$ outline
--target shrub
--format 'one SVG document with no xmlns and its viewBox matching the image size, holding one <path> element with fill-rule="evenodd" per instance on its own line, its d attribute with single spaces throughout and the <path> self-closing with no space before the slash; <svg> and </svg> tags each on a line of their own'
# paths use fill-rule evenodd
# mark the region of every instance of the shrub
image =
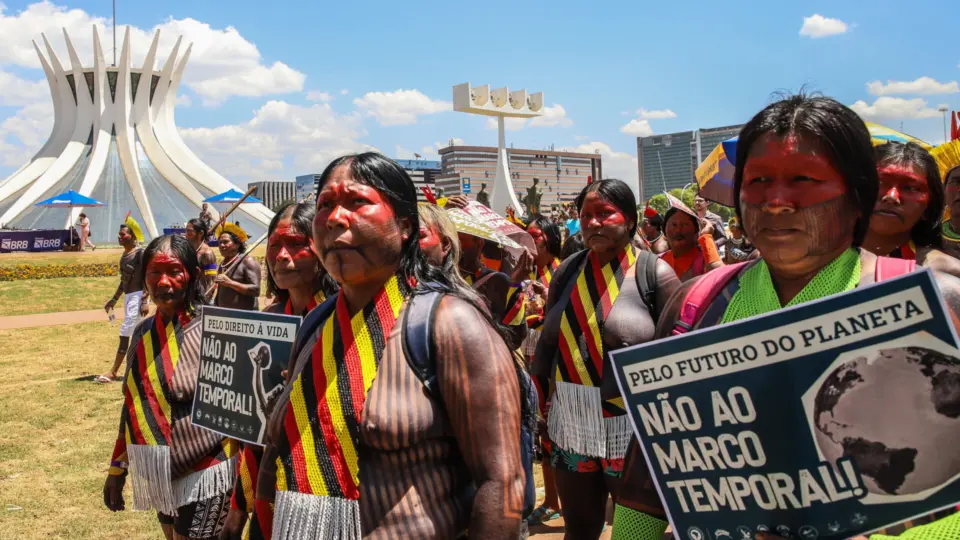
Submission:
<svg viewBox="0 0 960 540">
<path fill-rule="evenodd" d="M 102 263 L 100 264 L 41 265 L 20 265 L 0 267 L 0 282 L 39 279 L 69 278 L 80 277 L 104 277 L 117 276 L 119 272 L 118 265 Z"/>
</svg>

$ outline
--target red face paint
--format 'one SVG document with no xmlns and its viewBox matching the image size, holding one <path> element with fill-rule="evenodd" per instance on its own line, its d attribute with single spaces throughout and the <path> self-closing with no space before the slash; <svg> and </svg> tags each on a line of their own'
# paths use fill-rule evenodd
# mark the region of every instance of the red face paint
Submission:
<svg viewBox="0 0 960 540">
<path fill-rule="evenodd" d="M 231 237 L 227 234 L 221 234 L 218 240 L 218 248 L 221 254 L 225 258 L 232 258 L 237 254 L 238 250 Z"/>
<path fill-rule="evenodd" d="M 546 246 L 546 239 L 545 235 L 539 227 L 532 225 L 528 227 L 527 231 L 533 240 L 535 245 L 537 246 L 538 250 Z"/>
<path fill-rule="evenodd" d="M 147 266 L 145 274 L 147 291 L 157 305 L 159 309 L 181 309 L 191 277 L 180 260 L 163 251 L 154 254 Z"/>
<path fill-rule="evenodd" d="M 421 249 L 424 253 L 431 264 L 435 266 L 439 266 L 443 264 L 443 260 L 445 256 L 441 239 L 440 234 L 432 228 L 421 225 L 419 231 L 419 244 Z"/>
<path fill-rule="evenodd" d="M 336 169 L 322 187 L 317 199 L 317 212 L 313 224 L 313 235 L 316 247 L 326 268 L 337 281 L 343 283 L 380 280 L 379 274 L 393 274 L 398 266 L 404 240 L 409 233 L 402 230 L 402 225 L 388 199 L 373 187 L 355 181 L 346 165 Z"/>
<path fill-rule="evenodd" d="M 313 249 L 312 239 L 292 228 L 290 218 L 286 217 L 281 219 L 268 239 L 267 252 L 267 257 L 273 277 L 278 287 L 282 289 L 289 289 L 312 283 L 315 276 L 319 270 L 319 260 Z"/>
<path fill-rule="evenodd" d="M 782 139 L 773 134 L 767 134 L 759 139 L 751 148 L 744 167 L 742 188 L 740 194 L 741 203 L 758 206 L 779 206 L 800 209 L 815 205 L 846 195 L 847 189 L 843 176 L 826 157 L 822 150 L 802 137 L 790 135 Z"/>
<path fill-rule="evenodd" d="M 952 206 L 956 205 L 960 206 L 960 179 L 960 167 L 948 171 L 945 181 L 945 190 L 946 204 L 951 207 L 951 212 L 955 211 Z"/>
<path fill-rule="evenodd" d="M 118 244 L 124 245 L 133 238 L 132 236 L 126 228 L 121 228 L 118 233 Z"/>
<path fill-rule="evenodd" d="M 923 216 L 928 207 L 930 198 L 927 180 L 920 170 L 912 166 L 888 165 L 878 169 L 880 180 L 880 189 L 878 195 L 878 201 L 871 216 L 870 228 L 874 233 L 886 236 L 909 232 Z"/>
<path fill-rule="evenodd" d="M 584 199 L 580 214 L 580 220 L 584 241 L 587 247 L 593 250 L 604 252 L 621 249 L 625 243 L 630 241 L 629 222 L 622 212 L 613 204 L 605 199 L 596 192 L 590 192 Z"/>
</svg>

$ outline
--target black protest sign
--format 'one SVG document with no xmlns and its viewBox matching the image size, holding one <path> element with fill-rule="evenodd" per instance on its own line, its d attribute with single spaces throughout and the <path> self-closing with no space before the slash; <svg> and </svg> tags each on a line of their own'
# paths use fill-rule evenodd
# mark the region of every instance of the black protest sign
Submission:
<svg viewBox="0 0 960 540">
<path fill-rule="evenodd" d="M 262 445 L 266 424 L 266 404 L 283 389 L 282 371 L 286 368 L 302 318 L 293 316 L 204 306 L 202 314 L 201 358 L 192 412 L 193 424 L 239 440 Z"/>
<path fill-rule="evenodd" d="M 750 540 L 757 531 L 770 531 L 790 540 L 843 539 L 950 507 L 960 501 L 960 456 L 955 448 L 960 435 L 960 355 L 950 316 L 929 270 L 754 318 L 612 352 L 618 382 L 650 470 L 677 537 L 698 540 Z"/>
</svg>

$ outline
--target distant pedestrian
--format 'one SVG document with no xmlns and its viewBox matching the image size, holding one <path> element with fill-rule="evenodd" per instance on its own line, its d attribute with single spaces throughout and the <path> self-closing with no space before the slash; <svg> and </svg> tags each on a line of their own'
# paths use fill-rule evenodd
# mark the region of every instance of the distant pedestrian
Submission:
<svg viewBox="0 0 960 540">
<path fill-rule="evenodd" d="M 85 246 L 88 245 L 95 251 L 96 247 L 90 239 L 90 222 L 85 213 L 80 213 L 79 216 L 78 225 L 80 228 L 80 252 L 85 251 Z"/>
<path fill-rule="evenodd" d="M 199 219 L 203 222 L 207 231 L 210 231 L 213 221 L 212 214 L 207 203 L 203 203 L 202 206 L 201 211 L 199 215 Z"/>
</svg>

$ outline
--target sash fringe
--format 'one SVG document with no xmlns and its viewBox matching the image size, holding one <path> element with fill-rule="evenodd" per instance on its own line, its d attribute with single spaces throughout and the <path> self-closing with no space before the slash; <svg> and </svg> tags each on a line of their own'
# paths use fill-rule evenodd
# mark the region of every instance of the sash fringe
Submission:
<svg viewBox="0 0 960 540">
<path fill-rule="evenodd" d="M 129 462 L 129 473 L 131 478 L 134 510 L 149 510 L 154 509 L 166 515 L 176 516 L 178 507 L 175 501 L 171 479 L 171 470 L 170 449 L 166 446 L 155 446 L 128 444 L 127 451 Z"/>
<path fill-rule="evenodd" d="M 611 459 L 624 459 L 633 433 L 628 414 L 604 419 L 604 425 L 606 432 L 606 458 Z"/>
<path fill-rule="evenodd" d="M 278 491 L 276 495 L 276 503 L 274 509 L 273 540 L 361 540 L 359 501 L 355 500 L 285 491 Z"/>
<path fill-rule="evenodd" d="M 590 457 L 613 459 L 620 459 L 624 458 L 632 436 L 632 430 L 628 415 L 624 415 L 604 419 L 600 388 L 557 381 L 548 419 L 548 430 L 550 438 L 558 447 Z"/>
<path fill-rule="evenodd" d="M 573 451 L 586 456 L 595 457 L 606 457 L 606 446 L 605 425 L 603 417 L 600 388 L 592 387 L 560 381 L 556 381 L 554 394 L 548 418 L 548 432 L 551 440 L 561 448 Z"/>
<path fill-rule="evenodd" d="M 127 447 L 132 486 L 134 510 L 156 510 L 168 516 L 176 516 L 178 508 L 197 501 L 207 499 L 228 493 L 234 485 L 237 456 L 216 465 L 175 480 L 171 479 L 171 465 L 170 448 L 166 446 L 131 445 Z"/>
<path fill-rule="evenodd" d="M 173 480 L 172 485 L 175 503 L 179 507 L 227 493 L 234 487 L 236 475 L 237 454 L 229 459 L 200 471 L 191 473 L 181 478 Z"/>
</svg>

